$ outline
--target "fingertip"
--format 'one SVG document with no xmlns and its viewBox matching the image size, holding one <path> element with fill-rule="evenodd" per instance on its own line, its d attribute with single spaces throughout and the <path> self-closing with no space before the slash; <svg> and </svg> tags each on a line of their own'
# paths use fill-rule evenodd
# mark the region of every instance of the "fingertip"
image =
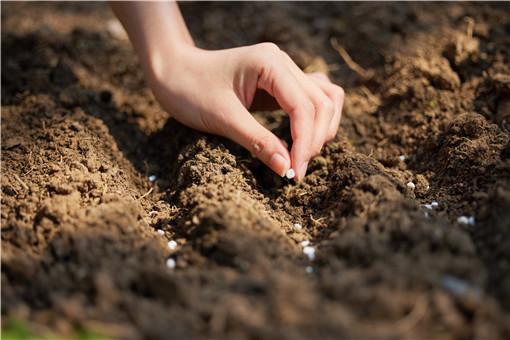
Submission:
<svg viewBox="0 0 510 340">
<path fill-rule="evenodd" d="M 307 171 L 309 159 L 309 155 L 303 154 L 301 150 L 302 150 L 302 148 L 298 148 L 295 143 L 291 151 L 292 163 L 291 167 L 294 169 L 295 173 L 295 180 L 297 181 L 301 181 L 305 176 Z"/>
<path fill-rule="evenodd" d="M 306 174 L 308 166 L 308 162 L 304 162 L 299 169 L 297 176 L 297 180 L 300 181 L 302 181 L 304 178 Z"/>
<path fill-rule="evenodd" d="M 278 153 L 275 153 L 271 158 L 268 165 L 274 171 L 282 177 L 284 177 L 287 173 L 290 167 L 290 162 L 282 155 Z"/>
</svg>

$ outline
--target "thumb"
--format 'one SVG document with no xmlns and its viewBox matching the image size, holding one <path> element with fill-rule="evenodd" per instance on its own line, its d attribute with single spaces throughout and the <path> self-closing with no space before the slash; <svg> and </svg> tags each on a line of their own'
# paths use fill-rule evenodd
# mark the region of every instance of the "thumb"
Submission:
<svg viewBox="0 0 510 340">
<path fill-rule="evenodd" d="M 251 152 L 256 157 L 278 174 L 283 177 L 287 172 L 290 167 L 290 155 L 287 149 L 281 140 L 265 127 L 258 122 L 247 109 L 243 106 L 236 96 L 223 111 L 225 117 L 228 117 L 225 122 L 227 126 L 223 131 L 222 135 L 236 142 Z"/>
</svg>

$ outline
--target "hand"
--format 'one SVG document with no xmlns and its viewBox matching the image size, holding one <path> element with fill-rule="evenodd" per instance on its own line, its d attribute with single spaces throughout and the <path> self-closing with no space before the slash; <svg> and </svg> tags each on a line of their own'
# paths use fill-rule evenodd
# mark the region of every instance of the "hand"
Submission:
<svg viewBox="0 0 510 340">
<path fill-rule="evenodd" d="M 235 141 L 246 148 L 278 174 L 284 176 L 289 168 L 294 169 L 297 180 L 303 180 L 309 160 L 320 152 L 323 145 L 335 137 L 340 122 L 344 96 L 343 90 L 329 81 L 324 74 L 304 74 L 286 54 L 273 44 L 267 43 L 225 50 L 207 51 L 196 48 L 176 2 L 113 2 L 109 4 L 128 32 L 150 86 L 163 108 L 170 112 L 175 119 L 192 128 L 226 137 Z M 265 90 L 290 117 L 293 144 L 290 154 L 279 138 L 256 121 L 248 111 L 252 104 L 257 90 Z"/>
<path fill-rule="evenodd" d="M 158 101 L 176 120 L 194 129 L 226 137 L 238 143 L 247 149 L 279 175 L 284 176 L 289 168 L 294 168 L 297 180 L 302 180 L 306 173 L 309 160 L 320 152 L 323 145 L 333 139 L 337 132 L 341 117 L 344 95 L 342 88 L 331 83 L 325 74 L 320 73 L 304 74 L 287 54 L 271 43 L 263 43 L 257 45 L 217 51 L 206 51 L 189 44 L 183 44 L 177 51 L 173 45 L 166 54 L 162 46 L 146 72 L 150 85 Z M 280 139 L 255 120 L 248 110 L 252 105 L 255 94 L 258 89 L 265 90 L 290 117 L 293 144 L 290 154 Z"/>
</svg>

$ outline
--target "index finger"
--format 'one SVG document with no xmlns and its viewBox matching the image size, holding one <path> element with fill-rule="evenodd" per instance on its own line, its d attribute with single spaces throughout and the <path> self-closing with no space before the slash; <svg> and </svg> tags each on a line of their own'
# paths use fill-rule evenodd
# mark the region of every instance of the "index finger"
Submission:
<svg viewBox="0 0 510 340">
<path fill-rule="evenodd" d="M 259 49 L 252 55 L 258 75 L 257 87 L 265 90 L 276 99 L 281 108 L 289 114 L 291 121 L 291 132 L 293 143 L 291 154 L 291 166 L 297 174 L 298 180 L 303 179 L 309 159 L 313 156 L 314 150 L 313 140 L 315 120 L 315 106 L 308 92 L 303 87 L 300 81 L 286 59 L 285 55 L 275 44 L 258 44 Z"/>
</svg>

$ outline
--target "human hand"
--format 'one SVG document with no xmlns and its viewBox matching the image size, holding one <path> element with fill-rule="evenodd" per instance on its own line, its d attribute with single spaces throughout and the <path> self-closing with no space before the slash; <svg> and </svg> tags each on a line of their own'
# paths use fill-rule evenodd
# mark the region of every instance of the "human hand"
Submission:
<svg viewBox="0 0 510 340">
<path fill-rule="evenodd" d="M 164 50 L 154 54 L 147 72 L 149 83 L 158 101 L 176 120 L 194 129 L 226 137 L 242 145 L 279 175 L 284 176 L 290 168 L 294 169 L 297 180 L 302 180 L 305 176 L 309 160 L 319 153 L 324 144 L 333 139 L 336 135 L 341 117 L 344 95 L 342 88 L 331 83 L 325 74 L 320 73 L 304 74 L 287 54 L 270 42 L 256 45 L 216 51 L 207 51 L 188 44 L 182 46 L 176 51 L 173 46 L 166 54 Z M 257 90 L 265 90 L 285 112 L 289 114 L 293 144 L 290 154 L 280 139 L 255 120 L 249 111 Z"/>
</svg>

